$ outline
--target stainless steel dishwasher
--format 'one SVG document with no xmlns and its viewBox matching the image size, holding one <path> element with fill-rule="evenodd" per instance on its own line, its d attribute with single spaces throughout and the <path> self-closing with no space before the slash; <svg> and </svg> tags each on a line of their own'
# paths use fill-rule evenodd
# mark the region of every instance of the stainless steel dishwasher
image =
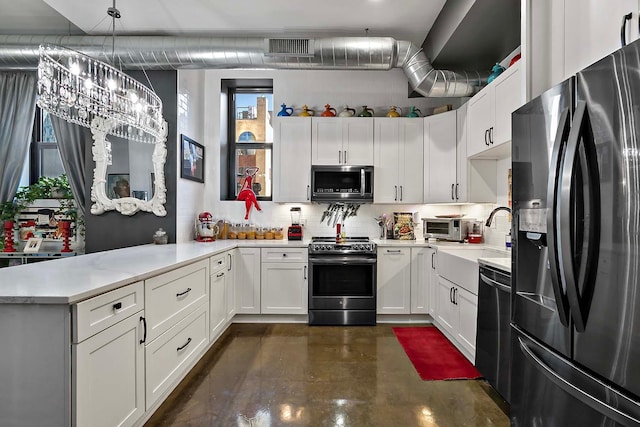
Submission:
<svg viewBox="0 0 640 427">
<path fill-rule="evenodd" d="M 510 320 L 511 280 L 510 273 L 480 263 L 479 272 L 478 309 L 476 347 L 476 367 L 489 383 L 495 388 L 505 401 L 510 402 L 510 374 L 511 368 L 510 345 Z"/>
</svg>

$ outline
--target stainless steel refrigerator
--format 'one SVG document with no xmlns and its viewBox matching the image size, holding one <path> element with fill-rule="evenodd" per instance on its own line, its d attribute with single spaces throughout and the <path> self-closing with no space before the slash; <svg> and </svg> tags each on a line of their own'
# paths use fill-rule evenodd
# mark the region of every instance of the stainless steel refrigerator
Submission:
<svg viewBox="0 0 640 427">
<path fill-rule="evenodd" d="M 528 103 L 513 114 L 512 165 L 513 221 L 512 322 L 511 422 L 513 426 L 640 426 L 640 43 L 634 43 L 606 57 Z"/>
</svg>

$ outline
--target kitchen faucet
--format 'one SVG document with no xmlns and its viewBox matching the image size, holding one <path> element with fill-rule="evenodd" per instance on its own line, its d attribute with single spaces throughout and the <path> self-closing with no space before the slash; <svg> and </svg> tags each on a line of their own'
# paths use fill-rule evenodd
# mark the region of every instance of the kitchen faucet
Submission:
<svg viewBox="0 0 640 427">
<path fill-rule="evenodd" d="M 510 213 L 511 213 L 511 209 L 509 207 L 501 206 L 496 208 L 490 213 L 490 214 L 485 223 L 486 228 L 487 227 L 490 227 L 494 216 L 498 211 L 504 210 Z"/>
</svg>

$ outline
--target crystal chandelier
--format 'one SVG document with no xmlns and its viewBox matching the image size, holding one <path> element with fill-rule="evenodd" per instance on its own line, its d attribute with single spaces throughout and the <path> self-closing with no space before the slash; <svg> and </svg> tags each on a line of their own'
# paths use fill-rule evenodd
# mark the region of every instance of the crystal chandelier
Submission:
<svg viewBox="0 0 640 427">
<path fill-rule="evenodd" d="M 162 101 L 152 90 L 111 65 L 78 52 L 61 46 L 46 44 L 39 47 L 38 82 L 38 106 L 52 114 L 72 123 L 91 128 L 96 126 L 98 118 L 110 124 L 108 134 L 135 141 L 153 143 L 166 137 L 166 126 L 162 114 Z M 109 8 L 108 13 L 114 20 L 114 45 L 115 43 L 115 19 L 121 16 L 115 7 Z"/>
</svg>

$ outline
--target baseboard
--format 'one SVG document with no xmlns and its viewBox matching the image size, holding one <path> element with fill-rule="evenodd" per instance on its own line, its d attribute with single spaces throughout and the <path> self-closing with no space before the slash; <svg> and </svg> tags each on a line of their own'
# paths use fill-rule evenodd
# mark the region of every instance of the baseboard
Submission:
<svg viewBox="0 0 640 427">
<path fill-rule="evenodd" d="M 430 315 L 424 314 L 398 315 L 383 315 L 377 314 L 376 319 L 377 323 L 384 323 L 382 324 L 390 323 L 413 324 L 430 324 L 434 322 Z"/>
</svg>

